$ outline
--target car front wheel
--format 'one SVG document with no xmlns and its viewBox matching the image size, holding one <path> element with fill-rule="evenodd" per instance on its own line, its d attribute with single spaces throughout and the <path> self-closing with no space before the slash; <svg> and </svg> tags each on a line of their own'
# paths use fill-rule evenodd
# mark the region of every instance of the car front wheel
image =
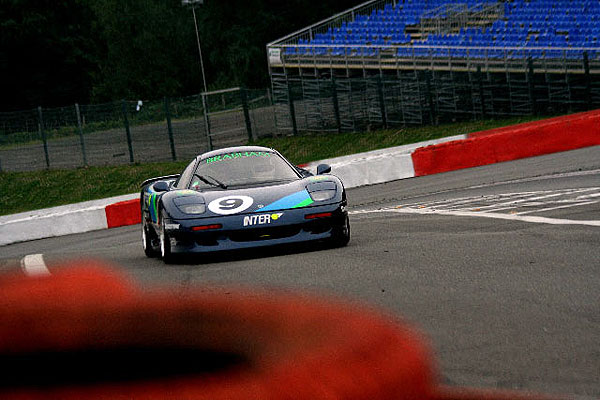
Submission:
<svg viewBox="0 0 600 400">
<path fill-rule="evenodd" d="M 142 223 L 142 243 L 145 255 L 151 258 L 158 257 L 160 252 L 159 247 L 158 239 L 155 233 L 151 232 L 144 220 Z"/>
<path fill-rule="evenodd" d="M 168 264 L 174 262 L 174 256 L 171 250 L 170 243 L 170 239 L 166 231 L 164 222 L 165 220 L 164 215 L 161 219 L 160 228 L 160 233 L 159 237 L 160 241 L 160 255 L 164 262 Z"/>
<path fill-rule="evenodd" d="M 344 247 L 349 243 L 350 239 L 350 228 L 349 219 L 346 215 L 343 225 L 337 228 L 332 238 L 332 245 L 335 247 Z"/>
</svg>

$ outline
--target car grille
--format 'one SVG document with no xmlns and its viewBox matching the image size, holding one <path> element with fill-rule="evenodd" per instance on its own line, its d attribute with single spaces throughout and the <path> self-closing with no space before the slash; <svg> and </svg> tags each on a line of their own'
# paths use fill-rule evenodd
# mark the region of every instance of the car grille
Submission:
<svg viewBox="0 0 600 400">
<path fill-rule="evenodd" d="M 279 227 L 257 228 L 233 231 L 229 233 L 229 237 L 232 241 L 241 242 L 256 241 L 285 238 L 293 236 L 299 233 L 302 227 L 298 226 L 283 226 Z"/>
</svg>

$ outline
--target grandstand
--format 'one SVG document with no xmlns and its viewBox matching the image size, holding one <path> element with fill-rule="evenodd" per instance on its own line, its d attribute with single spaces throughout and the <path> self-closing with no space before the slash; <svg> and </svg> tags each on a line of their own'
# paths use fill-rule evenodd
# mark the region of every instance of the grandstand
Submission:
<svg viewBox="0 0 600 400">
<path fill-rule="evenodd" d="M 283 105 L 278 114 L 279 128 L 316 130 L 320 127 L 342 130 L 356 129 L 356 124 L 417 124 L 444 120 L 446 114 L 479 117 L 489 115 L 518 115 L 580 110 L 600 105 L 600 0 L 516 0 L 496 1 L 474 0 L 374 0 L 365 3 L 268 44 L 269 66 L 275 103 Z M 358 85 L 363 93 L 363 107 L 358 111 L 353 87 Z M 294 101 L 302 107 L 302 118 L 295 117 Z"/>
</svg>

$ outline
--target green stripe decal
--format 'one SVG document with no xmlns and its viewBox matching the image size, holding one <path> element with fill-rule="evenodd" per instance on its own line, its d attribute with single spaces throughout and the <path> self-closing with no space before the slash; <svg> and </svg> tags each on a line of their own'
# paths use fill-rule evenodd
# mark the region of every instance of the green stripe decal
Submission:
<svg viewBox="0 0 600 400">
<path fill-rule="evenodd" d="M 149 208 L 151 219 L 154 223 L 158 222 L 158 207 L 157 200 L 158 196 L 156 193 L 152 193 L 150 197 L 150 201 Z"/>
<path fill-rule="evenodd" d="M 305 207 L 313 203 L 314 201 L 310 198 L 308 198 L 290 208 L 298 208 Z"/>
<path fill-rule="evenodd" d="M 257 212 L 263 212 L 268 211 L 290 209 L 304 207 L 314 203 L 310 196 L 307 190 L 303 190 L 284 197 L 256 211 Z"/>
</svg>

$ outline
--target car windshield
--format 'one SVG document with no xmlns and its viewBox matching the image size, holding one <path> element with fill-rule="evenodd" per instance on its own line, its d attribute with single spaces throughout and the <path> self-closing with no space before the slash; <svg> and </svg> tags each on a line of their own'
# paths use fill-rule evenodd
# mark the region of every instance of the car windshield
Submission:
<svg viewBox="0 0 600 400">
<path fill-rule="evenodd" d="M 256 151 L 225 153 L 204 159 L 199 164 L 190 182 L 190 188 L 196 190 L 218 187 L 225 189 L 232 186 L 241 186 L 289 181 L 299 179 L 297 174 L 290 165 L 277 154 L 272 152 Z"/>
</svg>

